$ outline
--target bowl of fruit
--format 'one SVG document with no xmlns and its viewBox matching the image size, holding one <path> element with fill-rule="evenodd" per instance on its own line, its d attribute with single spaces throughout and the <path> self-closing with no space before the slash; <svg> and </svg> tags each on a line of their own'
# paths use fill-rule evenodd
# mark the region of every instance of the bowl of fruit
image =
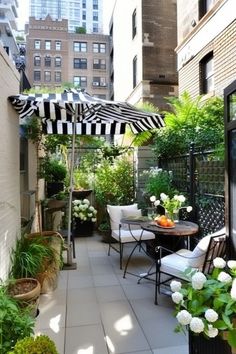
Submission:
<svg viewBox="0 0 236 354">
<path fill-rule="evenodd" d="M 174 228 L 175 226 L 175 225 L 174 221 L 169 218 L 165 215 L 160 215 L 162 216 L 158 216 L 154 218 L 154 222 L 158 227 L 167 228 Z"/>
</svg>

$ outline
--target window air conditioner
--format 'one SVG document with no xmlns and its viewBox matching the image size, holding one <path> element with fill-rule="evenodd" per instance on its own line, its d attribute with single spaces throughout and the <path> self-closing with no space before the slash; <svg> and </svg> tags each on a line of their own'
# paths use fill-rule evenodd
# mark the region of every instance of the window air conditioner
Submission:
<svg viewBox="0 0 236 354">
<path fill-rule="evenodd" d="M 93 86 L 99 86 L 99 82 L 93 82 Z"/>
</svg>

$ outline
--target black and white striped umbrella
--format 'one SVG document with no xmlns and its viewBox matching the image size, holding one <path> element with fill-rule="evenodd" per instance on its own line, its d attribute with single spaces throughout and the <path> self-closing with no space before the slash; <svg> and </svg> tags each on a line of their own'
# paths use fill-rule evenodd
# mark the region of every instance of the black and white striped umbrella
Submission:
<svg viewBox="0 0 236 354">
<path fill-rule="evenodd" d="M 42 126 L 45 134 L 73 134 L 74 130 L 73 126 L 75 123 L 75 135 L 107 135 L 124 134 L 127 124 L 134 134 L 144 131 L 163 127 L 164 123 L 160 114 L 143 112 L 127 103 L 104 100 L 91 96 L 83 90 L 74 90 L 69 92 L 48 94 L 35 94 L 11 96 L 8 98 L 18 113 L 21 119 L 34 114 L 42 119 Z"/>
<path fill-rule="evenodd" d="M 35 94 L 10 96 L 9 99 L 16 111 L 18 112 L 21 120 L 34 114 L 42 120 L 43 133 L 48 134 L 73 134 L 72 145 L 69 204 L 68 221 L 68 243 L 70 246 L 71 234 L 71 213 L 73 182 L 74 151 L 75 147 L 75 135 L 113 135 L 124 134 L 128 125 L 134 134 L 153 129 L 164 127 L 164 122 L 160 114 L 154 113 L 149 113 L 143 112 L 132 106 L 127 103 L 103 100 L 92 96 L 81 90 L 72 90 L 59 94 Z M 68 264 L 71 264 L 71 252 L 68 252 Z"/>
</svg>

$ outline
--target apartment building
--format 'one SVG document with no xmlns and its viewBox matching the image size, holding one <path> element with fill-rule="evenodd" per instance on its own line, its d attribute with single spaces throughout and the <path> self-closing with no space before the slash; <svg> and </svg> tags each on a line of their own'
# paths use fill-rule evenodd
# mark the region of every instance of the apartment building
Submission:
<svg viewBox="0 0 236 354">
<path fill-rule="evenodd" d="M 29 81 L 33 87 L 38 88 L 45 86 L 54 88 L 59 87 L 64 83 L 69 82 L 80 87 L 85 89 L 91 94 L 101 98 L 109 98 L 109 69 L 110 71 L 109 59 L 110 45 L 109 36 L 100 34 L 80 34 L 68 32 L 68 20 L 54 20 L 48 15 L 45 20 L 40 20 L 30 17 L 29 22 L 29 32 L 27 36 L 26 61 L 27 65 L 26 70 Z"/>
<path fill-rule="evenodd" d="M 236 7 L 235 0 L 193 0 L 189 1 L 181 0 L 177 0 L 178 45 L 176 49 L 178 61 L 179 93 L 186 91 L 190 93 L 193 98 L 197 97 L 200 94 L 208 97 L 216 95 L 222 95 L 224 88 L 230 84 L 236 78 L 236 63 L 235 59 L 236 53 L 236 44 L 235 40 L 236 34 Z"/>
<path fill-rule="evenodd" d="M 86 33 L 102 33 L 103 29 L 102 25 L 103 21 L 102 17 L 103 13 L 103 4 L 102 0 L 30 0 L 30 16 L 39 19 L 45 19 L 49 14 L 53 20 L 57 20 L 68 19 L 68 28 L 69 32 L 75 32 L 77 27 L 82 27 L 86 29 Z"/>
<path fill-rule="evenodd" d="M 111 79 L 112 87 L 111 98 L 117 100 L 127 100 L 133 104 L 144 101 L 148 101 L 156 105 L 161 110 L 168 108 L 165 97 L 178 95 L 178 87 L 175 50 L 177 43 L 176 0 L 168 1 L 158 0 L 154 1 L 150 0 L 137 0 L 129 1 L 117 0 L 114 7 L 113 16 L 110 25 L 110 32 L 113 42 L 110 55 L 111 59 Z"/>
<path fill-rule="evenodd" d="M 15 57 L 17 56 L 19 52 L 18 47 L 15 40 L 14 33 L 17 29 L 16 19 L 18 16 L 17 11 L 18 5 L 18 1 L 16 0 L 0 0 L 0 43 L 3 47 L 9 56 L 12 61 L 15 61 Z"/>
</svg>

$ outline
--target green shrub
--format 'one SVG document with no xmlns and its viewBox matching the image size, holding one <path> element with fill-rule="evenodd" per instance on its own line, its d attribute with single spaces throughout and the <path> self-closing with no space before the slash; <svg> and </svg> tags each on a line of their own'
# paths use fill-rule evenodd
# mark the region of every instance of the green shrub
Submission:
<svg viewBox="0 0 236 354">
<path fill-rule="evenodd" d="M 146 178 L 145 183 L 144 190 L 148 197 L 152 196 L 152 195 L 156 196 L 156 198 L 160 199 L 160 194 L 163 193 L 172 197 L 179 192 L 173 187 L 172 182 L 172 176 L 170 172 L 168 171 L 156 168 L 152 168 L 149 170 L 147 170 L 143 172 L 143 176 Z"/>
<path fill-rule="evenodd" d="M 33 332 L 34 323 L 35 321 L 30 314 L 28 309 L 20 307 L 14 299 L 10 297 L 7 293 L 7 289 L 4 285 L 0 285 L 0 354 L 7 354 L 11 350 L 12 350 L 17 340 L 22 339 L 27 336 L 30 336 Z"/>
<path fill-rule="evenodd" d="M 27 337 L 18 341 L 17 342 L 14 348 L 15 349 L 8 354 L 58 354 L 55 344 L 48 336 L 44 335 L 41 335 L 34 338 L 35 337 Z"/>
<path fill-rule="evenodd" d="M 41 177 L 46 178 L 44 179 L 48 182 L 63 182 L 66 177 L 67 173 L 67 170 L 65 165 L 64 165 L 59 161 L 55 159 L 52 159 L 46 158 L 42 164 L 41 167 Z"/>
</svg>

